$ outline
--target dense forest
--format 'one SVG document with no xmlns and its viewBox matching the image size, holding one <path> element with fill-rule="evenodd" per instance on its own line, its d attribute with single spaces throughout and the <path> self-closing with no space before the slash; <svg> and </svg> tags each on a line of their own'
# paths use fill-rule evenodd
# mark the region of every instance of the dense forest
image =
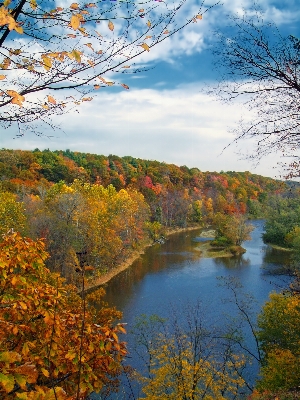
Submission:
<svg viewBox="0 0 300 400">
<path fill-rule="evenodd" d="M 1 194 L 2 214 L 0 231 L 4 232 L 11 226 L 34 239 L 44 237 L 47 250 L 51 256 L 48 261 L 48 266 L 70 280 L 73 276 L 73 266 L 83 262 L 94 266 L 96 273 L 106 271 L 123 261 L 132 251 L 145 243 L 149 236 L 155 240 L 167 229 L 180 228 L 196 225 L 204 226 L 220 219 L 220 215 L 249 215 L 256 217 L 262 216 L 262 208 L 268 196 L 281 193 L 287 189 L 283 182 L 245 172 L 203 172 L 198 169 L 129 157 L 107 156 L 67 151 L 36 150 L 32 151 L 4 150 L 0 151 Z M 10 207 L 10 215 L 6 214 Z"/>
<path fill-rule="evenodd" d="M 103 397 L 117 390 L 120 384 L 119 376 L 123 374 L 133 379 L 133 372 L 121 363 L 127 353 L 126 344 L 118 339 L 125 329 L 117 320 L 122 316 L 118 311 L 105 305 L 95 310 L 94 305 L 103 295 L 103 290 L 88 295 L 85 291 L 86 285 L 126 260 L 132 253 L 165 236 L 168 231 L 180 228 L 214 226 L 216 233 L 215 244 L 234 247 L 247 238 L 246 218 L 267 218 L 265 240 L 295 250 L 295 265 L 291 273 L 297 277 L 300 230 L 298 188 L 277 180 L 245 172 L 203 172 L 198 169 L 129 157 L 105 156 L 68 151 L 26 151 L 1 149 L 0 154 L 0 232 L 3 236 L 0 254 L 1 277 L 0 284 L 1 315 L 0 394 L 9 399 L 85 399 L 92 391 L 101 391 Z M 215 333 L 202 330 L 198 309 L 188 311 L 195 322 L 188 334 L 177 329 L 167 337 L 163 321 L 142 320 L 137 335 L 143 340 L 151 338 L 147 350 L 152 361 L 150 378 L 138 378 L 143 387 L 144 399 L 166 398 L 165 380 L 174 399 L 229 399 L 238 396 L 239 388 L 247 385 L 241 374 L 247 362 L 242 353 L 234 353 L 241 339 L 231 332 L 227 332 L 216 340 Z M 297 282 L 288 293 L 273 294 L 260 314 L 254 333 L 260 350 L 261 377 L 253 394 L 252 399 L 270 399 L 277 395 L 282 399 L 296 399 L 299 380 L 299 345 L 292 339 L 298 336 L 299 300 Z M 167 368 L 176 365 L 174 371 Z"/>
</svg>

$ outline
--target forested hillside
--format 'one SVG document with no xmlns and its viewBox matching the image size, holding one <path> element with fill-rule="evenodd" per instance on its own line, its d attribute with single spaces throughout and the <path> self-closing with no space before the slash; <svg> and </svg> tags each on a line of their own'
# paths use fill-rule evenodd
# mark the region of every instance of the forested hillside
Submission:
<svg viewBox="0 0 300 400">
<path fill-rule="evenodd" d="M 262 216 L 262 207 L 268 195 L 283 192 L 287 188 L 283 182 L 245 172 L 203 172 L 198 169 L 129 157 L 107 156 L 67 151 L 34 150 L 30 151 L 1 149 L 0 153 L 1 195 L 1 233 L 12 227 L 34 239 L 45 238 L 47 251 L 52 255 L 47 262 L 51 270 L 57 271 L 70 280 L 74 279 L 74 266 L 82 263 L 94 266 L 96 273 L 106 271 L 127 258 L 132 250 L 137 248 L 149 238 L 156 239 L 163 235 L 165 229 L 195 225 L 205 226 L 212 223 L 216 215 L 243 215 L 247 213 L 255 217 Z"/>
</svg>

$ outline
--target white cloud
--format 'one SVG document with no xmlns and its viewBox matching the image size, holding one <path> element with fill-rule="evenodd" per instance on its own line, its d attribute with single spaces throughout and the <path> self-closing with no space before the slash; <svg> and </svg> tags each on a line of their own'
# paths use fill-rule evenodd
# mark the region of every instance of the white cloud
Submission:
<svg viewBox="0 0 300 400">
<path fill-rule="evenodd" d="M 37 148 L 64 149 L 108 155 L 115 154 L 119 156 L 130 155 L 138 158 L 151 159 L 213 171 L 228 170 L 253 170 L 253 165 L 246 161 L 239 161 L 240 156 L 236 154 L 236 145 L 222 151 L 234 139 L 228 132 L 228 128 L 233 127 L 240 117 L 240 104 L 226 106 L 217 102 L 212 98 L 199 92 L 200 84 L 196 84 L 163 91 L 145 89 L 141 90 L 135 89 L 114 94 L 104 91 L 95 101 L 80 106 L 80 113 L 67 114 L 63 118 L 64 133 L 56 132 L 54 137 L 47 139 L 27 135 L 19 139 L 5 141 L 5 147 L 12 148 L 32 149 Z M 274 171 L 265 164 L 253 172 L 274 176 Z M 247 142 L 239 144 L 245 148 Z"/>
</svg>

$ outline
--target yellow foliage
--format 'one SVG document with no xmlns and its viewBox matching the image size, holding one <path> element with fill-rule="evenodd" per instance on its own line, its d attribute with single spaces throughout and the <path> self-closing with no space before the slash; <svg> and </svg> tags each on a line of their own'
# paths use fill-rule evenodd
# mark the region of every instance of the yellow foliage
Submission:
<svg viewBox="0 0 300 400">
<path fill-rule="evenodd" d="M 0 247 L 0 396 L 5 399 L 10 392 L 10 399 L 67 399 L 76 394 L 79 376 L 80 395 L 86 397 L 93 389 L 93 383 L 98 390 L 104 385 L 114 384 L 114 379 L 120 369 L 120 361 L 126 353 L 125 345 L 119 339 L 120 328 L 113 326 L 113 320 L 121 315 L 113 309 L 103 308 L 97 311 L 89 307 L 87 301 L 77 295 L 77 290 L 71 286 L 65 286 L 63 279 L 58 275 L 49 272 L 44 265 L 47 255 L 43 241 L 33 241 L 27 238 L 22 238 L 17 232 L 5 235 Z M 16 383 L 20 386 L 17 391 L 12 392 Z M 103 349 L 98 346 L 100 342 L 104 343 Z"/>
</svg>

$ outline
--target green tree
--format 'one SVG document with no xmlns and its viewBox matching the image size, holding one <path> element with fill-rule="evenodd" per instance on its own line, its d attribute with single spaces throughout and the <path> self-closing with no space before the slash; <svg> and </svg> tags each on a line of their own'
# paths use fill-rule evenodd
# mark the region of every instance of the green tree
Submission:
<svg viewBox="0 0 300 400">
<path fill-rule="evenodd" d="M 260 345 L 264 355 L 262 367 L 260 372 L 261 378 L 258 382 L 257 386 L 260 391 L 269 390 L 274 392 L 280 390 L 288 391 L 299 387 L 300 383 L 300 330 L 299 326 L 300 314 L 300 298 L 298 294 L 287 293 L 272 293 L 269 300 L 264 306 L 258 318 L 258 325 L 259 329 L 257 334 Z"/>
</svg>

